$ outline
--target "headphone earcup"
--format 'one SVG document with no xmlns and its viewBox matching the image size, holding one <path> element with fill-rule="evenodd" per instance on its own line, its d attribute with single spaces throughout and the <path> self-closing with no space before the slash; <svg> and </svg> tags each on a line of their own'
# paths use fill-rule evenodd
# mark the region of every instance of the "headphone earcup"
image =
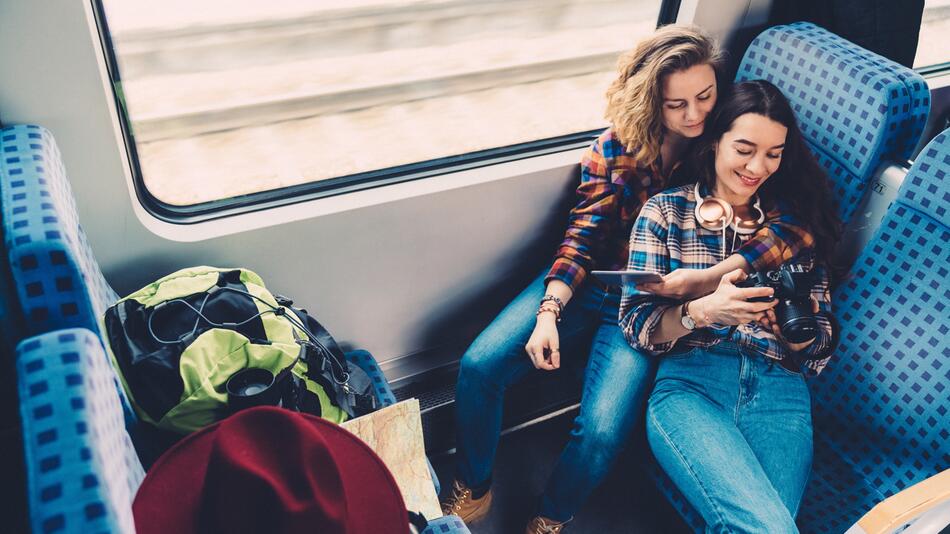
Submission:
<svg viewBox="0 0 950 534">
<path fill-rule="evenodd" d="M 752 207 L 758 214 L 757 220 L 733 220 L 731 226 L 736 233 L 744 235 L 752 234 L 758 231 L 765 219 L 765 214 L 761 207 L 759 198 L 757 196 Z"/>
<path fill-rule="evenodd" d="M 734 213 L 731 205 L 721 200 L 714 197 L 701 197 L 698 182 L 694 188 L 694 195 L 696 200 L 696 204 L 694 214 L 698 224 L 704 228 L 713 231 L 719 231 L 733 222 Z"/>
</svg>

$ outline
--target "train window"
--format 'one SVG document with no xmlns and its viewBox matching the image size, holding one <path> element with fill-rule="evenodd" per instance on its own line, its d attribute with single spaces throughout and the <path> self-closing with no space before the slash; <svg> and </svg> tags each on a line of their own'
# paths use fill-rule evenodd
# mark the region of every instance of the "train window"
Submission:
<svg viewBox="0 0 950 534">
<path fill-rule="evenodd" d="M 919 35 L 918 45 L 913 67 L 920 68 L 950 62 L 950 56 L 947 45 L 947 35 L 950 30 L 950 0 L 925 0 L 924 8 Z"/>
<path fill-rule="evenodd" d="M 603 97 L 619 53 L 656 28 L 661 0 L 338 0 L 202 1 L 100 0 L 98 17 L 134 169 L 144 198 L 171 209 L 251 202 L 275 192 L 343 191 L 371 177 L 423 171 L 517 150 L 540 140 L 570 140 L 577 145 L 605 126 Z"/>
</svg>

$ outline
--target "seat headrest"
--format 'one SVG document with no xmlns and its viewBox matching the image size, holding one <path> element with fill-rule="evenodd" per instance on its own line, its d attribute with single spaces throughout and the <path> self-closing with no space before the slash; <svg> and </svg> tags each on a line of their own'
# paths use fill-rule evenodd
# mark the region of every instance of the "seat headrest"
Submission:
<svg viewBox="0 0 950 534">
<path fill-rule="evenodd" d="M 950 204 L 950 184 L 947 179 L 950 172 L 950 128 L 937 136 L 927 144 L 917 157 L 899 189 L 896 201 L 917 211 L 924 213 L 942 224 L 946 228 L 950 228 L 950 214 L 947 209 Z"/>
<path fill-rule="evenodd" d="M 883 161 L 906 161 L 916 146 L 925 125 L 930 106 L 929 89 L 922 77 L 914 71 L 860 47 L 811 23 L 796 23 L 771 28 L 756 37 L 744 55 L 735 80 L 767 79 L 781 89 L 797 114 L 802 132 L 834 180 L 840 217 L 846 222 L 862 200 L 867 183 Z"/>
</svg>

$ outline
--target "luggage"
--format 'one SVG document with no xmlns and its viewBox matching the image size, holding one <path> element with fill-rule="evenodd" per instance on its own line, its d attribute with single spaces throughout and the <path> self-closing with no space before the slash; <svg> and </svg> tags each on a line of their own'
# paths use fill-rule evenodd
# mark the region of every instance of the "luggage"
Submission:
<svg viewBox="0 0 950 534">
<path fill-rule="evenodd" d="M 262 279 L 250 270 L 195 267 L 174 272 L 122 299 L 104 312 L 103 328 L 112 360 L 139 418 L 160 428 L 184 435 L 215 422 L 240 409 L 258 405 L 275 405 L 312 414 L 337 423 L 376 409 L 369 376 L 348 361 L 329 333 L 307 311 L 292 307 L 292 301 L 267 290 Z"/>
</svg>

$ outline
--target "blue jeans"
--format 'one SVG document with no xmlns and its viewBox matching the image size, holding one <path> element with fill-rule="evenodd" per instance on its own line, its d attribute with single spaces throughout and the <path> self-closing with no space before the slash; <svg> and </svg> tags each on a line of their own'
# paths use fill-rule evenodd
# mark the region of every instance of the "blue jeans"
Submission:
<svg viewBox="0 0 950 534">
<path fill-rule="evenodd" d="M 809 474 L 813 450 L 810 397 L 803 377 L 762 356 L 743 354 L 734 343 L 724 343 L 707 349 L 700 348 L 662 357 L 659 363 L 655 386 L 649 400 L 646 425 L 649 444 L 660 465 L 706 522 L 708 532 L 784 534 L 798 532 L 794 521 Z"/>
<path fill-rule="evenodd" d="M 589 281 L 581 286 L 565 308 L 558 326 L 562 368 L 587 359 L 579 414 L 574 421 L 569 442 L 560 457 L 541 500 L 540 515 L 562 521 L 571 518 L 582 503 L 604 478 L 628 438 L 641 412 L 655 371 L 653 359 L 631 348 L 626 342 L 618 325 L 619 294 L 602 290 Z M 456 393 L 457 449 L 457 478 L 471 487 L 483 486 L 489 481 L 500 434 L 505 390 L 535 370 L 525 350 L 525 346 L 535 326 L 535 313 L 545 290 L 543 273 L 515 298 L 479 336 L 462 357 Z"/>
</svg>

